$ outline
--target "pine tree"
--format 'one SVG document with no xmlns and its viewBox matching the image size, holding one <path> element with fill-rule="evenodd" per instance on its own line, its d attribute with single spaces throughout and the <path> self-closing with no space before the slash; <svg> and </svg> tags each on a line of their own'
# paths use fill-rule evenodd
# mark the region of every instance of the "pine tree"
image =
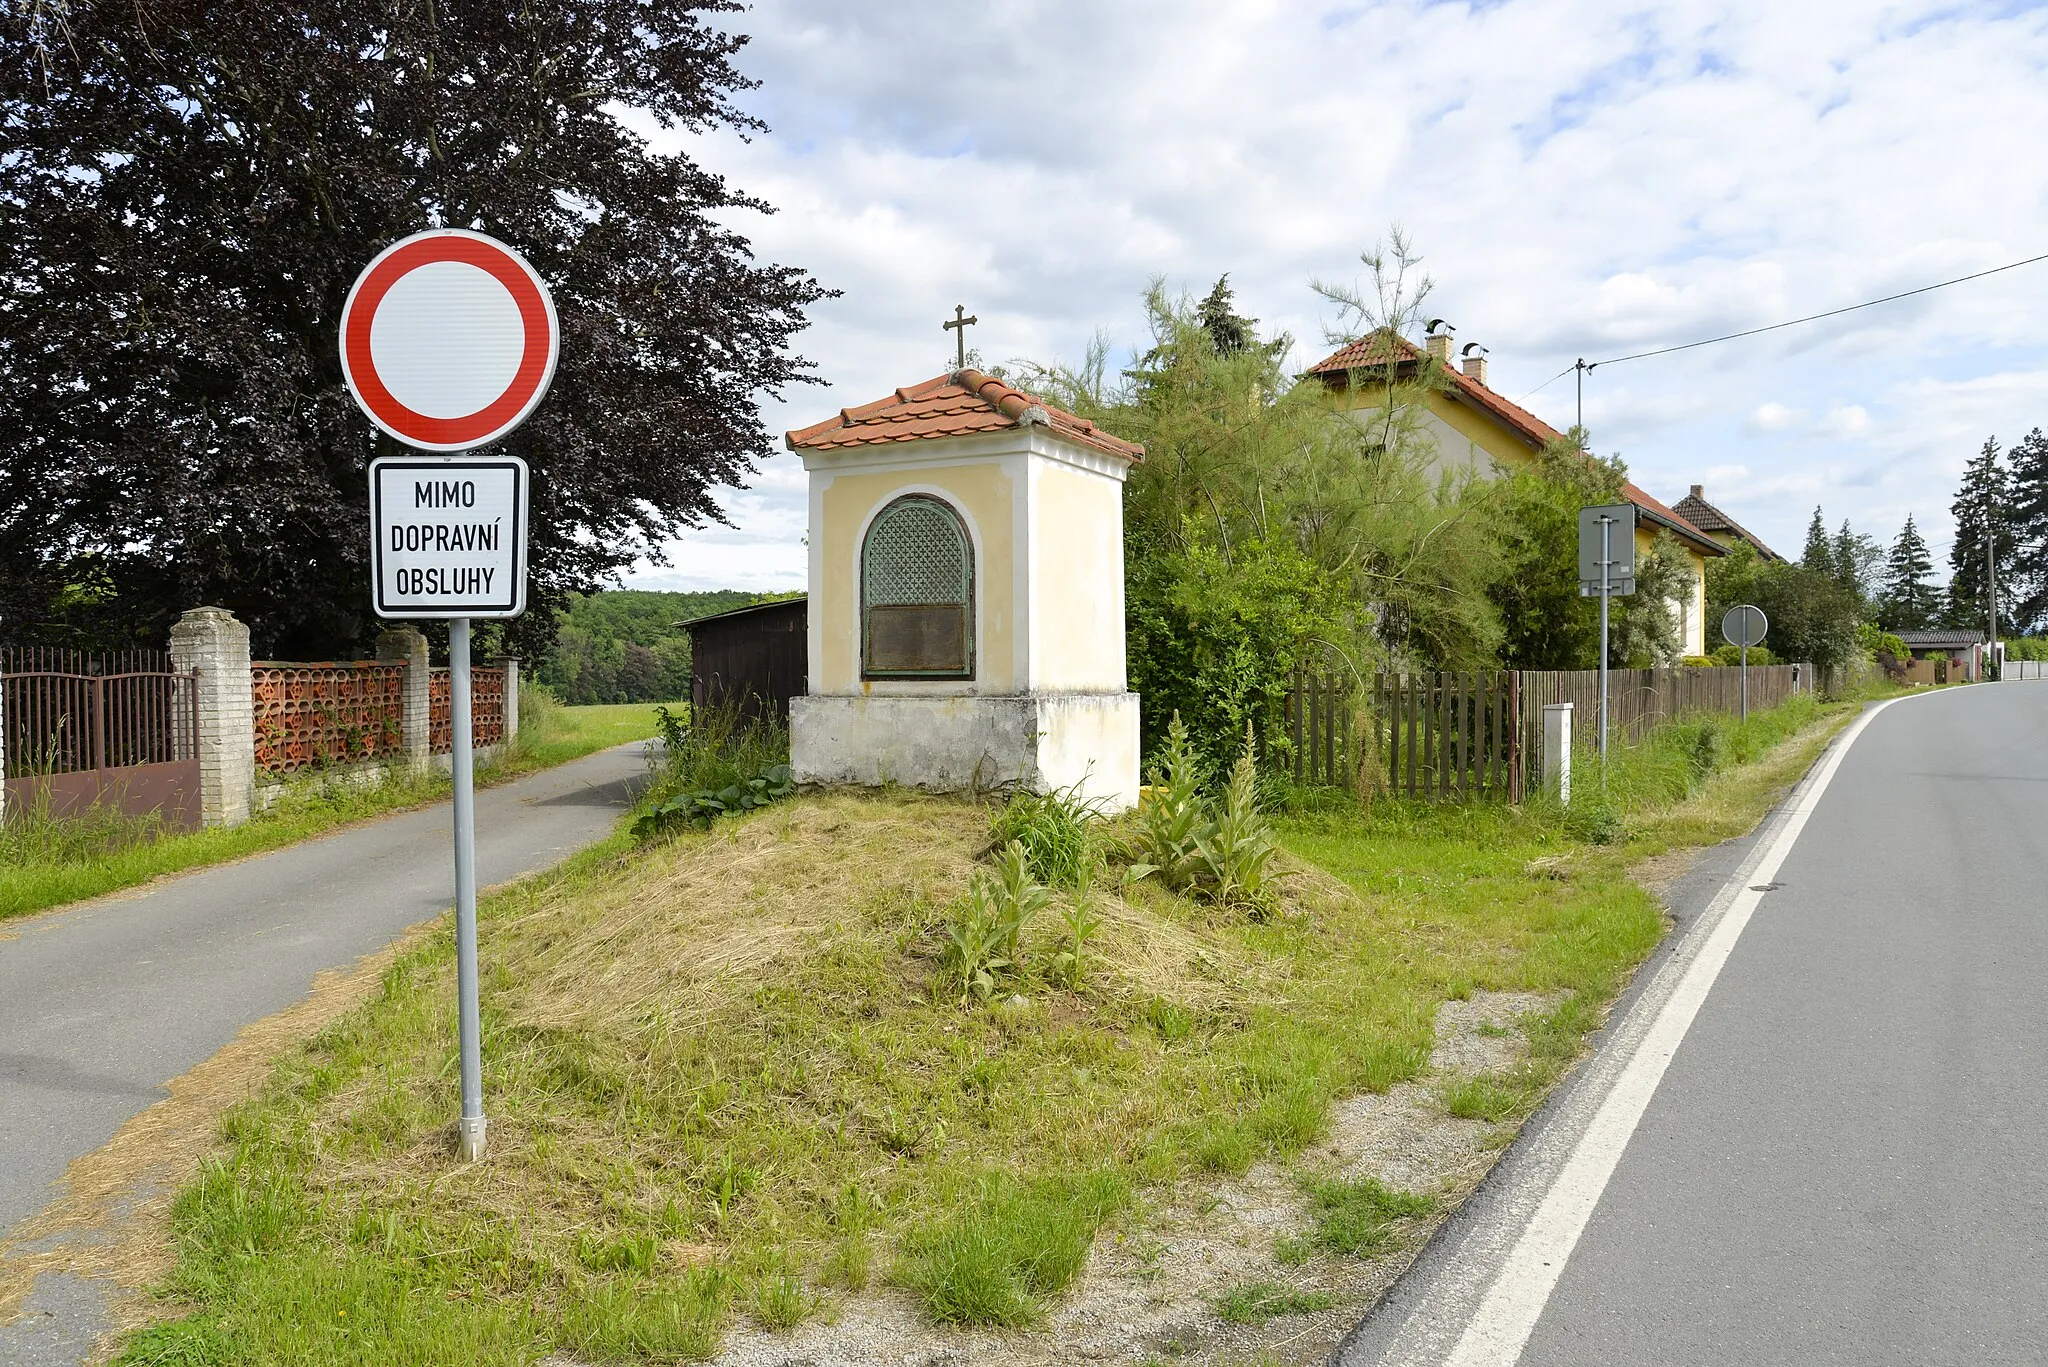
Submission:
<svg viewBox="0 0 2048 1367">
<path fill-rule="evenodd" d="M 1882 598 L 1882 586 L 1879 571 L 1886 558 L 1886 551 L 1873 537 L 1854 531 L 1845 518 L 1833 540 L 1832 552 L 1833 574 L 1838 585 L 1857 596 L 1859 601 L 1870 605 Z"/>
<path fill-rule="evenodd" d="M 1997 577 L 2001 623 L 2010 623 L 2012 594 L 2010 580 L 2011 540 L 2008 481 L 1997 440 L 1990 437 L 1967 465 L 1951 508 L 1957 529 L 1950 553 L 1951 578 L 1947 598 L 1948 625 L 1961 629 L 1984 628 L 1988 619 L 1986 539 L 1988 533 L 1997 557 Z M 2010 634 L 2003 626 L 2000 634 Z"/>
<path fill-rule="evenodd" d="M 1924 630 L 1932 624 L 1940 608 L 1940 594 L 1929 581 L 1933 566 L 1927 546 L 1910 513 L 1887 558 L 1881 623 L 1892 631 Z"/>
<path fill-rule="evenodd" d="M 2036 427 L 2010 449 L 2008 456 L 2006 505 L 2010 518 L 2009 533 L 2013 539 L 2009 571 L 2011 586 L 2000 592 L 2021 631 L 2032 632 L 2048 622 L 2048 437 Z"/>
<path fill-rule="evenodd" d="M 1197 307 L 1197 317 L 1201 326 L 1208 334 L 1218 354 L 1229 357 L 1256 343 L 1256 320 L 1236 314 L 1234 294 L 1228 283 L 1229 277 L 1226 272 Z"/>
<path fill-rule="evenodd" d="M 1820 507 L 1816 506 L 1813 513 L 1800 563 L 1805 567 L 1832 578 L 1836 578 L 1834 553 Z"/>
</svg>

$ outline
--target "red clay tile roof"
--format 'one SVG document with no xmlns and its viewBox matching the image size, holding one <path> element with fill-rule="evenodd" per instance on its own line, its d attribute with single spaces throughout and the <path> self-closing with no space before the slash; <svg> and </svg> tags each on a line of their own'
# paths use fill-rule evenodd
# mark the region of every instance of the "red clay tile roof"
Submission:
<svg viewBox="0 0 2048 1367">
<path fill-rule="evenodd" d="M 1539 418 L 1449 364 L 1441 367 L 1449 397 L 1484 412 L 1538 450 L 1551 443 L 1565 440 L 1564 435 Z M 1390 362 L 1398 368 L 1412 370 L 1426 354 L 1397 333 L 1379 332 L 1350 343 L 1306 371 L 1334 386 L 1341 384 L 1350 370 L 1388 366 Z M 1624 496 L 1654 523 L 1665 527 L 1707 555 L 1725 555 L 1725 549 L 1671 509 L 1629 481 L 1624 484 Z"/>
<path fill-rule="evenodd" d="M 1694 485 L 1686 497 L 1673 505 L 1673 510 L 1691 524 L 1707 532 L 1725 531 L 1749 543 L 1765 561 L 1778 561 L 1783 559 L 1758 538 L 1717 507 L 1704 500 L 1702 486 Z"/>
<path fill-rule="evenodd" d="M 1134 463 L 1143 460 L 1143 446 L 1121 440 L 1092 423 L 971 368 L 897 390 L 891 397 L 841 411 L 835 418 L 785 434 L 785 443 L 791 451 L 825 450 L 956 436 L 1043 424 L 1061 438 Z"/>
</svg>

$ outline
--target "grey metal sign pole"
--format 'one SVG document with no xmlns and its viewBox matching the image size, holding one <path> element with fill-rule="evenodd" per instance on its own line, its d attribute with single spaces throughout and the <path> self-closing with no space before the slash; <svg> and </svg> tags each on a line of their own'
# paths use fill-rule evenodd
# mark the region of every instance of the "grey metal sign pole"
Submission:
<svg viewBox="0 0 2048 1367">
<path fill-rule="evenodd" d="M 481 1061 L 476 899 L 471 619 L 511 619 L 524 613 L 529 478 L 525 462 L 513 456 L 471 458 L 466 453 L 498 441 L 530 416 L 549 388 L 560 350 L 559 322 L 547 284 L 517 250 L 468 229 L 432 229 L 387 245 L 359 275 L 344 304 L 338 340 L 343 377 L 353 398 L 378 429 L 422 454 L 370 461 L 372 609 L 381 618 L 446 620 L 449 625 L 451 756 L 460 1075 L 459 1158 L 480 1160 L 486 1147 Z"/>
<path fill-rule="evenodd" d="M 451 748 L 453 788 L 453 819 L 461 1109 L 458 1136 L 458 1156 L 467 1162 L 483 1157 L 487 1122 L 483 1111 L 478 985 L 470 639 L 470 619 L 460 616 L 450 620 Z"/>
<path fill-rule="evenodd" d="M 1602 532 L 1601 583 L 1599 618 L 1600 651 L 1599 662 L 1599 718 L 1598 751 L 1602 766 L 1603 783 L 1608 750 L 1609 648 L 1609 600 L 1610 592 L 1612 519 L 1603 516 L 1600 520 Z"/>
<path fill-rule="evenodd" d="M 1632 504 L 1583 506 L 1578 512 L 1578 547 L 1579 595 L 1599 598 L 1599 718 L 1596 741 L 1604 775 L 1609 746 L 1609 645 L 1612 598 L 1635 592 L 1634 533 L 1637 512 Z M 1615 533 L 1618 528 L 1623 532 L 1622 546 L 1616 546 Z"/>
<path fill-rule="evenodd" d="M 1723 638 L 1741 649 L 1741 719 L 1746 721 L 1748 708 L 1747 651 L 1753 645 L 1761 645 L 1769 632 L 1767 615 L 1758 607 L 1748 604 L 1737 604 L 1725 613 L 1722 622 Z"/>
</svg>

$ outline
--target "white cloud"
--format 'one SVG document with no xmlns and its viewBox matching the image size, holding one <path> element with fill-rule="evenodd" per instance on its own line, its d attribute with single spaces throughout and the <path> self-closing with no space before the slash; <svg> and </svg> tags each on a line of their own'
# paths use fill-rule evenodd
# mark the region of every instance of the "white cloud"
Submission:
<svg viewBox="0 0 2048 1367">
<path fill-rule="evenodd" d="M 1804 425 L 1807 418 L 1806 410 L 1791 408 L 1774 401 L 1762 404 L 1753 409 L 1744 424 L 1746 432 L 1752 435 L 1766 434 L 1794 430 Z"/>
<path fill-rule="evenodd" d="M 1984 437 L 2048 423 L 2048 264 L 1798 328 L 1658 357 L 1617 358 L 1819 311 L 2031 255 L 2048 236 L 2048 161 L 2035 155 L 2033 130 L 2048 125 L 2048 12 L 1938 0 L 1777 5 L 1678 0 L 1630 11 L 1588 0 L 1514 0 L 1484 7 L 1410 2 L 1317 7 L 1272 0 L 997 1 L 962 17 L 899 1 L 767 0 L 739 18 L 755 36 L 740 65 L 765 83 L 746 99 L 773 127 L 764 137 L 691 139 L 690 152 L 781 212 L 733 215 L 767 259 L 801 264 L 846 295 L 819 308 L 800 346 L 831 382 L 768 414 L 779 431 L 942 371 L 950 347 L 938 324 L 959 301 L 983 319 L 971 340 L 989 360 L 1077 358 L 1098 327 L 1123 349 L 1140 342 L 1139 293 L 1152 275 L 1199 290 L 1228 270 L 1245 311 L 1295 333 L 1301 361 L 1319 349 L 1327 316 L 1305 281 L 1356 274 L 1358 253 L 1395 221 L 1409 227 L 1439 284 L 1431 308 L 1489 347 L 1494 383 L 1513 398 L 1543 386 L 1578 357 L 1608 362 L 1587 375 L 1583 407 L 1597 450 L 1621 450 L 1640 484 L 1670 498 L 1710 471 L 1710 496 L 1772 543 L 1799 544 L 1813 503 L 1884 536 L 1911 510 L 1939 545 L 1956 474 Z M 747 540 L 690 539 L 665 583 L 801 582 L 802 483 L 785 472 L 726 502 Z M 1527 400 L 1560 427 L 1577 412 L 1568 373 Z M 1743 475 L 1716 475 L 1740 441 Z"/>
<path fill-rule="evenodd" d="M 1818 436 L 1840 438 L 1851 438 L 1859 436 L 1871 429 L 1872 423 L 1869 413 L 1862 405 L 1848 404 L 1831 408 L 1815 426 L 1814 431 Z"/>
</svg>

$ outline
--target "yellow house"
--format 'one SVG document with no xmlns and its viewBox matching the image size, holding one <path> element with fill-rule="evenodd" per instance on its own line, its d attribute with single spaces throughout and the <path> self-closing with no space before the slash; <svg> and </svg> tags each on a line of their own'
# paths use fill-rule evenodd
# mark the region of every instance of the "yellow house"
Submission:
<svg viewBox="0 0 2048 1367">
<path fill-rule="evenodd" d="M 1532 463 L 1547 445 L 1566 439 L 1558 431 L 1487 386 L 1485 356 L 1469 346 L 1462 369 L 1451 365 L 1452 336 L 1446 330 L 1427 337 L 1425 350 L 1394 334 L 1375 334 L 1340 349 L 1305 372 L 1326 385 L 1343 402 L 1362 408 L 1377 404 L 1390 363 L 1401 380 L 1411 378 L 1427 355 L 1439 361 L 1446 384 L 1431 393 L 1420 423 L 1425 439 L 1434 445 L 1431 467 L 1449 471 L 1471 470 L 1483 475 Z M 1687 553 L 1692 582 L 1690 592 L 1673 604 L 1682 654 L 1704 655 L 1706 636 L 1705 564 L 1708 558 L 1725 554 L 1723 547 L 1672 509 L 1628 481 L 1623 494 L 1638 509 L 1637 554 L 1646 554 L 1659 530 L 1671 533 Z"/>
<path fill-rule="evenodd" d="M 939 791 L 1018 785 L 1041 792 L 1072 785 L 1111 811 L 1134 805 L 1138 788 L 1139 700 L 1126 685 L 1122 484 L 1144 449 L 976 370 L 964 367 L 786 435 L 786 444 L 804 460 L 809 485 L 809 693 L 790 702 L 792 767 L 800 783 L 876 785 L 895 782 Z"/>
</svg>

